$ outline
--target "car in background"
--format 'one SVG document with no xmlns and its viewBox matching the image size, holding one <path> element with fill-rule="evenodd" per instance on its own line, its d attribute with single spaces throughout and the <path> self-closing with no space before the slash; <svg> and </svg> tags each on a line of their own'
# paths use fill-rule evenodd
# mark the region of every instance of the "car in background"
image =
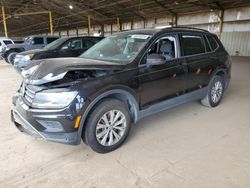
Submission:
<svg viewBox="0 0 250 188">
<path fill-rule="evenodd" d="M 10 44 L 14 44 L 13 40 L 10 39 L 5 37 L 0 37 L 0 56 L 2 56 L 2 53 L 4 52 L 2 52 L 5 47 Z"/>
<path fill-rule="evenodd" d="M 25 38 L 24 42 L 20 44 L 10 44 L 6 46 L 2 49 L 2 55 L 6 62 L 12 64 L 14 63 L 14 59 L 17 53 L 18 53 L 29 50 L 36 49 L 40 49 L 51 43 L 59 38 L 58 36 L 44 36 L 41 35 L 37 36 L 32 36 Z"/>
<path fill-rule="evenodd" d="M 203 30 L 188 28 L 168 28 L 159 30 L 136 30 L 118 33 L 104 39 L 77 58 L 62 58 L 37 61 L 22 72 L 23 82 L 18 92 L 13 98 L 14 107 L 12 113 L 12 119 L 16 127 L 21 131 L 46 140 L 70 144 L 79 144 L 82 140 L 90 146 L 96 152 L 104 153 L 112 151 L 119 147 L 125 140 L 129 133 L 131 126 L 139 120 L 149 115 L 192 101 L 200 100 L 204 106 L 215 107 L 220 104 L 224 93 L 229 84 L 231 75 L 231 58 L 216 35 Z"/>
<path fill-rule="evenodd" d="M 80 37 L 71 37 L 61 38 L 49 44 L 42 49 L 39 49 L 22 52 L 16 55 L 15 59 L 14 60 L 14 65 L 15 69 L 19 72 L 24 68 L 27 66 L 34 60 L 53 58 L 64 57 L 76 57 L 80 55 L 88 49 L 104 38 L 102 37 L 93 37 L 84 36 Z"/>
</svg>

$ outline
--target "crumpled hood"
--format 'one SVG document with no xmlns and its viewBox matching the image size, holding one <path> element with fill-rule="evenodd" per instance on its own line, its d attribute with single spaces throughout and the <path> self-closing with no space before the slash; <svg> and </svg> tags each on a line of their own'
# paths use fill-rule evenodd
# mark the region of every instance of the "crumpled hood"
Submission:
<svg viewBox="0 0 250 188">
<path fill-rule="evenodd" d="M 80 58 L 57 58 L 53 59 L 49 59 L 34 61 L 31 66 L 27 67 L 22 73 L 22 75 L 25 79 L 25 82 L 28 83 L 35 85 L 40 85 L 46 83 L 47 83 L 61 79 L 65 76 L 68 71 L 77 70 L 120 70 L 124 68 L 124 65 L 103 61 L 95 60 Z M 31 72 L 29 71 L 32 70 Z"/>
</svg>

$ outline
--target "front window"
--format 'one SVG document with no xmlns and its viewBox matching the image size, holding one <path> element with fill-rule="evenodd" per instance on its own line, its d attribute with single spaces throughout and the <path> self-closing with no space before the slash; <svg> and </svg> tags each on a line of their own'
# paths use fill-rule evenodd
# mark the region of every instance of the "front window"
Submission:
<svg viewBox="0 0 250 188">
<path fill-rule="evenodd" d="M 73 39 L 69 41 L 65 44 L 62 46 L 63 51 L 64 50 L 69 49 L 70 50 L 77 49 L 81 49 L 82 47 L 82 39 L 78 38 L 74 39 Z"/>
<path fill-rule="evenodd" d="M 122 34 L 115 35 L 104 39 L 95 45 L 80 56 L 80 57 L 90 59 L 94 59 L 99 60 L 116 62 L 123 63 L 128 63 L 133 60 L 145 45 L 148 41 L 150 39 L 151 35 L 139 34 L 130 34 L 124 33 Z"/>
<path fill-rule="evenodd" d="M 44 44 L 44 40 L 43 37 L 35 37 L 34 39 L 34 43 L 33 41 L 34 45 L 39 45 Z"/>
<path fill-rule="evenodd" d="M 175 58 L 177 58 L 177 51 L 176 40 L 175 36 L 164 36 L 159 39 L 153 44 L 152 44 L 148 50 L 148 52 L 143 58 L 140 64 L 147 64 L 147 60 L 148 56 L 152 56 L 159 55 L 165 58 L 166 61 L 171 60 Z"/>
</svg>

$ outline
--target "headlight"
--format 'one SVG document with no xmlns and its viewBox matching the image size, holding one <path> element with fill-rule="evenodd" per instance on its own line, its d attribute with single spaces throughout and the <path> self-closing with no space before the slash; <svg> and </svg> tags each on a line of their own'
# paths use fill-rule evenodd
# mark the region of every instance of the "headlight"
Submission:
<svg viewBox="0 0 250 188">
<path fill-rule="evenodd" d="M 15 57 L 15 60 L 16 62 L 21 61 L 27 61 L 31 60 L 31 59 L 34 55 L 35 54 L 21 55 L 17 54 Z"/>
<path fill-rule="evenodd" d="M 27 60 L 33 59 L 31 58 L 35 55 L 33 54 L 30 54 L 23 56 L 23 60 L 29 61 Z"/>
<path fill-rule="evenodd" d="M 74 100 L 78 93 L 74 91 L 67 91 L 67 89 L 49 89 L 51 90 L 47 90 L 37 93 L 36 94 L 33 101 L 32 106 L 34 108 L 62 108 L 66 107 Z"/>
</svg>

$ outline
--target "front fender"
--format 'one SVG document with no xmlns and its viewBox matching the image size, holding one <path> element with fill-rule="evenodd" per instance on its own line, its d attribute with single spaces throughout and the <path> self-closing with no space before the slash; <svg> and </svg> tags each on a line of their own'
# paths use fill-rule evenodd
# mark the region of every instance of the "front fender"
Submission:
<svg viewBox="0 0 250 188">
<path fill-rule="evenodd" d="M 130 93 L 130 92 L 123 89 L 111 89 L 113 90 L 106 91 L 100 94 L 96 97 L 90 103 L 87 107 L 82 114 L 81 120 L 80 123 L 78 130 L 78 140 L 79 144 L 81 142 L 82 134 L 84 128 L 85 122 L 89 114 L 95 105 L 99 102 L 106 97 L 114 95 L 120 95 L 125 96 L 129 99 L 131 108 L 130 110 L 134 111 L 133 112 L 133 116 L 134 122 L 138 121 L 139 117 L 139 106 L 137 101 L 134 95 Z"/>
</svg>

